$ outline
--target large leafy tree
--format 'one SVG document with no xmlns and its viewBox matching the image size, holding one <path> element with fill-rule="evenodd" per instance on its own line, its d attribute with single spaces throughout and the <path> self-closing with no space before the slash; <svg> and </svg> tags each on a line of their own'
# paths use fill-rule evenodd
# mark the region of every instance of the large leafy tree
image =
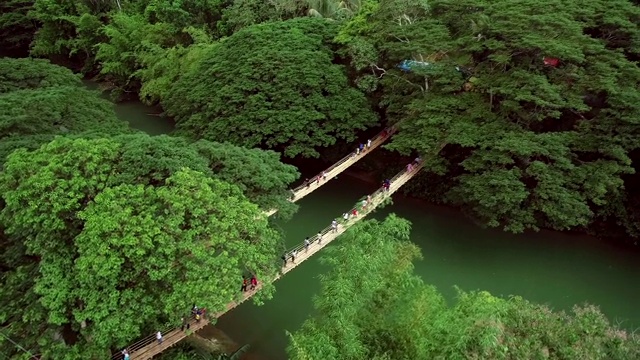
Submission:
<svg viewBox="0 0 640 360">
<path fill-rule="evenodd" d="M 46 60 L 23 59 L 1 59 L 0 67 L 0 163 L 2 163 L 7 155 L 19 147 L 34 149 L 51 140 L 57 135 L 69 135 L 82 134 L 86 136 L 113 135 L 129 132 L 127 124 L 116 117 L 112 103 L 100 97 L 98 93 L 84 88 L 77 76 L 67 69 L 51 64 Z"/>
<path fill-rule="evenodd" d="M 378 360 L 397 359 L 585 359 L 589 358 L 626 359 L 637 358 L 640 354 L 640 342 L 636 335 L 629 334 L 611 325 L 594 306 L 575 307 L 571 313 L 553 312 L 548 307 L 530 303 L 519 297 L 497 298 L 486 292 L 459 293 L 454 303 L 450 306 L 433 286 L 426 285 L 412 271 L 412 261 L 421 256 L 416 246 L 408 242 L 410 227 L 407 221 L 391 215 L 382 222 L 368 221 L 357 225 L 346 233 L 341 247 L 328 249 L 322 261 L 331 268 L 321 279 L 321 291 L 314 299 L 315 312 L 291 338 L 288 352 L 292 360 L 325 359 L 374 359 Z"/>
<path fill-rule="evenodd" d="M 69 69 L 51 64 L 48 60 L 43 59 L 25 58 L 18 59 L 6 58 L 0 58 L 0 95 L 11 91 L 27 89 L 39 89 L 62 86 L 81 86 L 82 84 L 79 76 L 75 74 Z"/>
<path fill-rule="evenodd" d="M 352 139 L 356 130 L 375 124 L 376 120 L 363 94 L 350 86 L 343 67 L 334 63 L 330 41 L 336 31 L 333 22 L 322 19 L 305 18 L 282 22 L 257 25 L 243 29 L 209 50 L 197 68 L 179 80 L 162 104 L 170 115 L 175 116 L 179 133 L 190 137 L 229 142 L 248 147 L 262 146 L 283 150 L 286 156 L 318 156 L 315 147 L 333 145 L 337 139 Z"/>
<path fill-rule="evenodd" d="M 635 172 L 630 156 L 640 145 L 640 93 L 637 89 L 640 71 L 636 64 L 640 47 L 639 9 L 627 0 L 605 1 L 552 1 L 542 6 L 534 0 L 484 1 L 403 1 L 387 0 L 370 7 L 344 28 L 339 40 L 347 44 L 354 63 L 361 71 L 362 79 L 381 78 L 383 102 L 389 122 L 401 121 L 400 132 L 389 147 L 406 153 L 415 150 L 430 157 L 443 145 L 447 145 L 428 166 L 449 184 L 442 199 L 469 209 L 486 224 L 517 232 L 545 225 L 560 230 L 588 226 L 594 219 L 613 216 L 629 226 L 624 185 L 625 175 Z M 413 60 L 406 73 L 395 68 L 402 60 Z M 632 233 L 634 225 L 626 227 Z"/>
<path fill-rule="evenodd" d="M 217 143 L 201 140 L 194 143 L 178 137 L 164 136 L 152 137 L 142 134 L 120 136 L 113 139 L 121 144 L 120 154 L 117 159 L 116 183 L 155 185 L 163 183 L 165 179 L 184 167 L 192 169 L 235 185 L 241 189 L 246 197 L 266 211 L 275 207 L 280 210 L 279 215 L 285 217 L 291 216 L 297 207 L 286 199 L 291 195 L 287 188 L 300 176 L 294 166 L 283 164 L 280 160 L 280 155 L 272 151 L 265 151 L 257 149 L 248 149 L 225 143 Z"/>
<path fill-rule="evenodd" d="M 155 167 L 175 170 L 166 172 L 162 182 L 154 178 L 164 170 L 129 169 L 139 173 L 134 182 L 122 174 L 127 165 L 140 165 L 143 158 L 154 158 L 144 149 L 144 141 L 138 141 L 136 149 L 124 147 L 119 141 L 111 139 L 88 140 L 59 138 L 35 151 L 18 150 L 10 156 L 0 177 L 3 209 L 0 213 L 0 224 L 4 227 L 2 289 L 0 293 L 0 322 L 10 325 L 4 330 L 9 337 L 19 337 L 23 346 L 36 353 L 55 359 L 105 358 L 110 349 L 124 346 L 132 339 L 155 329 L 164 322 L 177 320 L 194 301 L 214 311 L 221 309 L 237 295 L 239 277 L 245 271 L 253 271 L 262 279 L 269 279 L 276 272 L 279 234 L 270 227 L 261 209 L 246 198 L 239 187 L 185 166 L 179 169 L 173 159 L 157 159 Z M 194 158 L 182 164 L 206 169 L 207 164 Z"/>
</svg>

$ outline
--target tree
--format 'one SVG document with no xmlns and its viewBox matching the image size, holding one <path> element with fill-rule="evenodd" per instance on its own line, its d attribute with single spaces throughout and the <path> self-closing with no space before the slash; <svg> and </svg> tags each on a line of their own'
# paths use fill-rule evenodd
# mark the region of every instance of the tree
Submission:
<svg viewBox="0 0 640 360">
<path fill-rule="evenodd" d="M 189 72 L 196 66 L 205 54 L 207 49 L 216 45 L 211 38 L 204 31 L 191 27 L 184 30 L 186 31 L 192 39 L 193 44 L 186 47 L 181 45 L 177 45 L 168 49 L 156 44 L 152 44 L 147 48 L 145 52 L 141 53 L 138 60 L 141 64 L 141 68 L 136 72 L 135 76 L 139 77 L 142 83 L 140 90 L 139 97 L 142 102 L 149 104 L 156 104 L 168 97 L 171 89 L 178 80 L 182 74 Z"/>
<path fill-rule="evenodd" d="M 343 30 L 341 40 L 348 41 L 354 61 L 380 78 L 376 86 L 382 86 L 382 102 L 388 122 L 401 122 L 400 131 L 388 148 L 405 153 L 416 151 L 432 159 L 428 168 L 450 185 L 443 200 L 470 210 L 485 224 L 516 232 L 543 226 L 561 230 L 587 227 L 596 219 L 615 217 L 621 222 L 626 222 L 624 178 L 635 171 L 630 156 L 639 145 L 640 94 L 635 86 L 640 80 L 640 71 L 634 62 L 638 55 L 640 10 L 626 0 L 614 2 L 554 1 L 543 6 L 533 0 L 489 1 L 390 1 L 382 1 L 363 18 L 356 17 Z M 403 61 L 412 67 L 403 71 L 397 68 Z M 431 155 L 444 145 L 438 156 Z"/>
<path fill-rule="evenodd" d="M 129 184 L 157 185 L 184 167 L 190 168 L 232 184 L 240 188 L 246 197 L 266 211 L 276 207 L 281 217 L 287 218 L 295 212 L 297 206 L 288 201 L 290 194 L 288 187 L 300 176 L 295 167 L 283 164 L 280 160 L 280 155 L 272 151 L 265 151 L 257 149 L 248 149 L 225 143 L 217 143 L 201 140 L 194 143 L 178 137 L 164 136 L 151 137 L 143 134 L 118 136 L 113 139 L 122 145 L 116 163 L 116 183 Z"/>
<path fill-rule="evenodd" d="M 24 59 L 1 59 L 0 64 L 0 114 L 0 164 L 2 164 L 7 155 L 19 147 L 34 149 L 50 141 L 57 135 L 72 135 L 81 134 L 88 137 L 123 134 L 130 131 L 126 123 L 116 117 L 112 103 L 100 97 L 98 93 L 84 88 L 78 77 L 67 69 L 51 64 L 47 60 Z"/>
<path fill-rule="evenodd" d="M 250 0 L 236 0 L 222 10 L 222 18 L 218 25 L 218 29 L 221 35 L 229 36 L 238 31 L 246 27 L 263 23 L 272 22 L 285 21 L 300 16 L 304 16 L 304 9 L 306 5 L 306 0 L 274 0 L 270 1 Z"/>
<path fill-rule="evenodd" d="M 125 132 L 128 125 L 115 117 L 112 103 L 99 97 L 97 92 L 78 87 L 58 87 L 44 90 L 19 90 L 0 96 L 0 107 L 4 110 L 0 117 L 1 131 L 2 137 L 28 135 L 77 133 L 89 131 L 113 134 Z"/>
<path fill-rule="evenodd" d="M 25 56 L 28 52 L 29 43 L 32 41 L 36 28 L 34 23 L 28 16 L 28 12 L 33 6 L 34 0 L 7 0 L 0 3 L 0 48 L 5 55 L 18 56 Z"/>
<path fill-rule="evenodd" d="M 33 7 L 28 16 L 41 24 L 31 45 L 31 54 L 38 56 L 53 56 L 60 55 L 77 60 L 83 65 L 83 71 L 87 72 L 93 69 L 96 45 L 103 41 L 101 30 L 103 24 L 102 20 L 110 10 L 117 8 L 117 4 L 111 1 L 57 0 L 35 0 Z"/>
<path fill-rule="evenodd" d="M 208 51 L 195 71 L 190 72 L 178 81 L 162 104 L 168 114 L 175 117 L 179 134 L 216 141 L 227 141 L 246 147 L 263 146 L 282 150 L 286 156 L 318 156 L 315 147 L 333 145 L 337 139 L 354 139 L 354 132 L 375 124 L 375 118 L 364 97 L 359 91 L 350 87 L 342 66 L 332 63 L 333 55 L 329 44 L 335 33 L 333 23 L 323 19 L 303 18 L 285 22 L 256 25 L 239 31 Z"/>
<path fill-rule="evenodd" d="M 0 213 L 0 222 L 6 238 L 2 262 L 10 269 L 3 272 L 0 296 L 0 322 L 10 325 L 4 330 L 9 337 L 19 336 L 23 346 L 44 357 L 60 359 L 105 358 L 111 348 L 121 348 L 134 338 L 152 331 L 162 324 L 179 319 L 194 301 L 215 313 L 236 297 L 242 273 L 252 272 L 262 279 L 271 279 L 277 270 L 280 239 L 278 233 L 269 227 L 267 218 L 257 206 L 249 201 L 238 187 L 188 168 L 179 169 L 157 184 L 147 185 L 143 179 L 133 183 L 121 183 L 123 145 L 112 139 L 73 139 L 59 138 L 35 151 L 18 150 L 10 155 L 0 178 L 3 209 Z M 263 295 L 268 296 L 272 289 L 268 285 Z"/>
<path fill-rule="evenodd" d="M 468 293 L 460 291 L 456 300 L 450 307 L 434 287 L 424 284 L 421 279 L 412 273 L 412 262 L 421 255 L 416 246 L 408 242 L 409 222 L 391 215 L 381 222 L 369 221 L 356 225 L 347 232 L 340 248 L 328 248 L 322 261 L 331 268 L 321 279 L 321 291 L 314 299 L 315 312 L 290 339 L 288 353 L 291 359 L 471 359 L 528 359 L 535 358 L 568 359 L 603 358 L 612 359 L 631 359 L 640 355 L 640 338 L 610 325 L 606 318 L 593 306 L 575 307 L 571 313 L 553 312 L 548 307 L 530 303 L 519 297 L 497 298 L 484 291 Z"/>
<path fill-rule="evenodd" d="M 146 48 L 155 47 L 166 48 L 175 45 L 177 30 L 171 24 L 165 23 L 149 24 L 142 14 L 131 15 L 123 13 L 112 14 L 110 23 L 103 27 L 103 31 L 108 40 L 97 45 L 96 59 L 100 65 L 101 73 L 126 89 L 139 67 L 140 63 L 140 54 L 144 52 Z"/>
<path fill-rule="evenodd" d="M 51 64 L 48 60 L 42 59 L 24 58 L 20 59 L 4 58 L 0 58 L 0 94 L 4 94 L 11 91 L 29 89 L 39 89 L 62 86 L 81 86 L 82 84 L 79 76 L 75 74 L 69 69 Z"/>
</svg>

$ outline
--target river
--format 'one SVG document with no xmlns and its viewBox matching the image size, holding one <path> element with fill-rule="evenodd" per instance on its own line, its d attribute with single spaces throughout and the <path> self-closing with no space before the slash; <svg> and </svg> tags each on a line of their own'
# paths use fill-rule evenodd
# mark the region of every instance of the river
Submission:
<svg viewBox="0 0 640 360">
<path fill-rule="evenodd" d="M 640 287 L 636 285 L 640 276 L 639 249 L 620 246 L 588 236 L 546 231 L 516 235 L 478 227 L 458 212 L 449 208 L 433 206 L 419 200 L 396 195 L 392 204 L 373 214 L 372 218 L 382 218 L 391 212 L 412 221 L 411 240 L 422 248 L 424 259 L 416 264 L 415 271 L 428 283 L 435 285 L 450 299 L 454 296 L 454 285 L 466 290 L 486 290 L 495 295 L 520 295 L 531 301 L 547 304 L 556 309 L 568 310 L 575 304 L 589 303 L 598 305 L 609 318 L 627 329 L 640 328 Z M 277 283 L 274 299 L 259 307 L 247 302 L 221 318 L 217 326 L 240 345 L 247 343 L 252 345 L 252 359 L 277 360 L 286 359 L 287 338 L 284 331 L 296 331 L 312 310 L 312 296 L 320 290 L 317 275 L 325 270 L 316 257 L 304 263 Z M 291 221 L 279 224 L 286 233 L 286 243 L 291 246 L 314 234 L 347 209 L 360 197 L 375 190 L 375 186 L 344 174 L 300 201 L 300 210 Z M 118 116 L 137 128 L 153 134 L 168 133 L 174 125 L 169 120 L 150 115 L 158 112 L 135 101 L 116 105 Z M 339 239 L 330 246 L 339 246 Z"/>
</svg>

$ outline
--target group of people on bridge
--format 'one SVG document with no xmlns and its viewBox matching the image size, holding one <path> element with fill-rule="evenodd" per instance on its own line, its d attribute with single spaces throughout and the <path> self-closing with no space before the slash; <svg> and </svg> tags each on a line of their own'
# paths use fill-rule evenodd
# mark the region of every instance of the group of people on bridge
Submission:
<svg viewBox="0 0 640 360">
<path fill-rule="evenodd" d="M 327 181 L 327 173 L 331 171 L 332 167 L 328 169 L 323 171 L 319 174 L 311 178 L 305 178 L 302 187 L 306 188 L 310 188 L 312 184 L 320 185 L 321 181 Z M 373 140 L 369 139 L 365 143 L 360 142 L 355 151 L 348 156 L 352 158 L 360 155 L 366 152 L 371 149 Z M 386 127 L 380 134 L 380 138 L 385 139 L 392 134 L 392 128 Z M 295 190 L 291 189 L 292 194 L 290 198 L 293 201 L 295 198 Z M 341 164 L 343 162 L 340 162 L 333 166 Z"/>
</svg>

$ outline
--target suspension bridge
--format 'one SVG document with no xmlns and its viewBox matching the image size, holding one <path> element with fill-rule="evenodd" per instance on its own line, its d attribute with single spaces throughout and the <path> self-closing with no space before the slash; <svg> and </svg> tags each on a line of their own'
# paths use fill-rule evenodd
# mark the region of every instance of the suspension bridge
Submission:
<svg viewBox="0 0 640 360">
<path fill-rule="evenodd" d="M 423 166 L 423 162 L 416 162 L 411 169 L 407 168 L 400 172 L 391 179 L 388 189 L 381 188 L 367 197 L 369 199 L 365 205 L 358 204 L 347 213 L 352 214 L 359 214 L 342 220 L 335 226 L 330 224 L 313 237 L 309 238 L 309 244 L 302 243 L 287 251 L 287 260 L 283 265 L 279 274 L 271 281 L 275 281 L 294 269 L 329 244 L 355 224 L 372 212 L 381 204 L 418 173 Z M 201 329 L 212 321 L 220 317 L 252 297 L 262 288 L 261 282 L 255 289 L 245 291 L 239 299 L 231 302 L 222 310 L 214 314 L 210 314 L 198 320 L 192 319 L 188 320 L 189 328 L 186 332 L 182 327 L 171 327 L 161 330 L 162 342 L 157 341 L 155 334 L 142 339 L 126 348 L 132 360 L 143 360 L 150 359 L 183 340 L 192 333 Z M 291 201 L 296 201 L 316 190 L 326 183 L 326 179 L 331 179 L 339 174 L 382 144 L 390 137 L 394 130 L 389 128 L 372 139 L 370 147 L 363 152 L 355 151 L 348 155 L 326 170 L 322 172 L 300 186 L 292 190 L 293 194 Z M 124 357 L 118 352 L 112 356 L 111 360 L 118 360 Z M 268 215 L 274 214 L 278 210 L 271 210 Z"/>
<path fill-rule="evenodd" d="M 330 167 L 318 174 L 310 178 L 298 187 L 291 189 L 292 194 L 290 201 L 295 202 L 310 194 L 322 186 L 327 183 L 327 179 L 332 179 L 363 158 L 388 140 L 391 135 L 396 131 L 396 127 L 389 127 L 378 134 L 370 140 L 371 144 L 365 144 L 363 151 L 355 150 L 335 163 Z M 270 216 L 276 213 L 278 209 L 271 209 L 265 213 Z"/>
</svg>

